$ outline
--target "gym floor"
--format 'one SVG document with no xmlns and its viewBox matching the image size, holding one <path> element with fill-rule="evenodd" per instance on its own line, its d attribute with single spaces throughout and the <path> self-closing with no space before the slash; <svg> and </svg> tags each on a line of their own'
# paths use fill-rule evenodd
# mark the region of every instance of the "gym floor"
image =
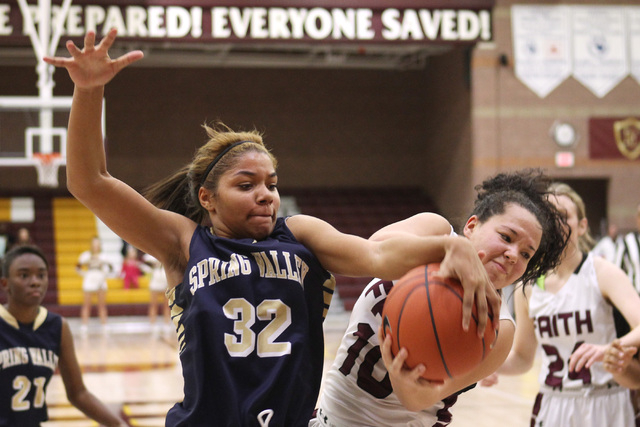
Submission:
<svg viewBox="0 0 640 427">
<path fill-rule="evenodd" d="M 172 405 L 182 399 L 182 379 L 174 329 L 168 324 L 151 325 L 146 317 L 110 317 L 107 327 L 101 326 L 96 318 L 92 318 L 86 331 L 81 330 L 78 318 L 68 318 L 74 336 L 77 355 L 84 374 L 86 387 L 108 405 L 125 417 L 131 426 L 164 427 L 164 415 Z M 450 427 L 463 427 L 528 426 L 531 406 L 537 391 L 537 366 L 525 375 L 516 377 L 501 377 L 498 385 L 491 388 L 478 387 L 462 395 L 453 409 L 453 420 Z M 50 421 L 42 425 L 46 427 L 83 427 L 96 425 L 68 403 L 60 376 L 55 374 L 48 388 L 47 401 L 49 409 Z M 349 312 L 333 309 L 340 304 L 333 304 L 325 324 L 326 349 L 325 366 L 330 367 L 348 321 Z"/>
</svg>

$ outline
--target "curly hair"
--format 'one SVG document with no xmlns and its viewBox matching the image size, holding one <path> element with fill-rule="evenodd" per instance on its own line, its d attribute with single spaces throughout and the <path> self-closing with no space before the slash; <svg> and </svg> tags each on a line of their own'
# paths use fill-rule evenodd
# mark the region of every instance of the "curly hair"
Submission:
<svg viewBox="0 0 640 427">
<path fill-rule="evenodd" d="M 569 237 L 569 233 L 565 218 L 549 199 L 551 179 L 538 169 L 527 169 L 510 173 L 501 173 L 483 182 L 475 188 L 478 193 L 471 215 L 476 215 L 481 223 L 487 221 L 492 217 L 504 213 L 506 208 L 510 204 L 517 204 L 530 212 L 536 217 L 542 228 L 542 236 L 540 244 L 534 255 L 530 260 L 524 273 L 520 279 L 523 283 L 527 283 L 537 278 L 558 265 Z"/>
</svg>

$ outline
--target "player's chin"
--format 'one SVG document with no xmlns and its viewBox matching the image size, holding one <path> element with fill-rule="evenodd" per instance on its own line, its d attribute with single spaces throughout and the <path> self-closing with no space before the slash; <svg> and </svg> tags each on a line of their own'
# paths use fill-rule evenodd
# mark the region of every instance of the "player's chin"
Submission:
<svg viewBox="0 0 640 427">
<path fill-rule="evenodd" d="M 252 228 L 252 234 L 256 240 L 261 240 L 267 237 L 272 233 L 275 226 L 275 221 L 263 217 L 262 221 L 256 221 Z"/>
<path fill-rule="evenodd" d="M 503 273 L 493 272 L 489 273 L 489 277 L 495 289 L 501 289 L 507 286 L 515 281 L 515 279 L 512 280 L 512 277 Z"/>
</svg>

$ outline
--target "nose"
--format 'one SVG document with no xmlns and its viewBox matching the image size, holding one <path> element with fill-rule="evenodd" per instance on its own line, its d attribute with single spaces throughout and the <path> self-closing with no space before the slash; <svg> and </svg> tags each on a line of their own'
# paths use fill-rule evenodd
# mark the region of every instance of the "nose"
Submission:
<svg viewBox="0 0 640 427">
<path fill-rule="evenodd" d="M 511 247 L 510 245 L 505 252 L 505 257 L 510 263 L 514 264 L 517 262 L 518 254 L 517 248 Z"/>
<path fill-rule="evenodd" d="M 46 279 L 38 275 L 34 275 L 29 279 L 31 279 L 29 285 L 31 287 L 39 287 L 43 284 Z"/>
<path fill-rule="evenodd" d="M 273 203 L 274 197 L 274 196 L 270 190 L 266 185 L 264 185 L 260 187 L 260 191 L 258 193 L 258 203 L 262 205 L 268 205 L 272 203 Z"/>
</svg>

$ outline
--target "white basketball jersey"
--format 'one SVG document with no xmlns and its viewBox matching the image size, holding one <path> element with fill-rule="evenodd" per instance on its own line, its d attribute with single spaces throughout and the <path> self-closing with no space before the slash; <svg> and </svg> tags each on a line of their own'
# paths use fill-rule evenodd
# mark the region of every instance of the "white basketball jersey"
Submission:
<svg viewBox="0 0 640 427">
<path fill-rule="evenodd" d="M 595 363 L 591 368 L 569 373 L 568 368 L 570 355 L 582 343 L 604 344 L 613 341 L 616 337 L 612 306 L 604 298 L 599 288 L 594 265 L 594 255 L 589 253 L 577 273 L 572 274 L 566 284 L 555 294 L 545 291 L 538 284 L 534 285 L 529 303 L 529 314 L 534 323 L 536 336 L 542 349 L 542 363 L 539 379 L 540 384 L 559 390 L 577 390 L 594 386 L 605 385 L 613 380 L 613 375 L 604 370 L 602 363 Z"/>
<path fill-rule="evenodd" d="M 415 412 L 407 410 L 401 403 L 393 392 L 387 371 L 381 357 L 378 330 L 382 322 L 382 309 L 385 300 L 392 287 L 392 282 L 373 279 L 361 294 L 353 308 L 348 327 L 336 355 L 334 363 L 324 379 L 323 390 L 318 406 L 317 418 L 309 425 L 318 426 L 343 427 L 370 426 L 407 427 L 448 425 L 451 420 L 449 409 L 457 399 L 457 394 L 447 398 L 426 410 Z M 511 319 L 505 303 L 500 317 Z"/>
</svg>

